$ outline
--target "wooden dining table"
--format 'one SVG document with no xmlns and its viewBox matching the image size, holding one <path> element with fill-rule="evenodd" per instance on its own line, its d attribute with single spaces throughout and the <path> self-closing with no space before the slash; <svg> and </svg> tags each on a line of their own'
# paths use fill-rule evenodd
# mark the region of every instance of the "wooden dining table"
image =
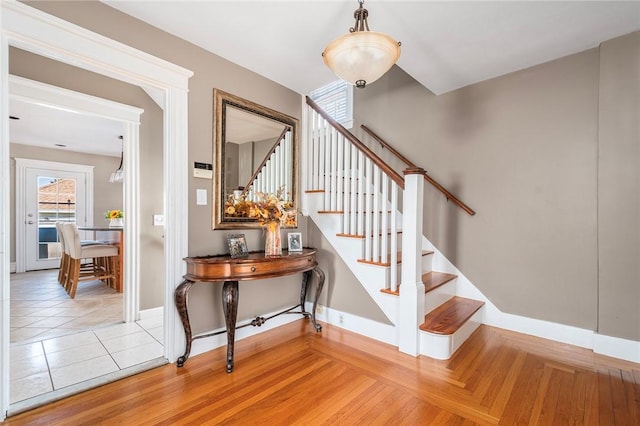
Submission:
<svg viewBox="0 0 640 426">
<path fill-rule="evenodd" d="M 94 237 L 96 236 L 95 232 L 118 232 L 120 235 L 117 241 L 108 240 L 100 241 L 105 243 L 114 245 L 118 247 L 119 260 L 118 275 L 116 290 L 122 294 L 124 287 L 124 273 L 123 275 L 124 267 L 124 227 L 100 226 L 78 226 L 78 231 L 90 231 L 94 233 Z"/>
</svg>

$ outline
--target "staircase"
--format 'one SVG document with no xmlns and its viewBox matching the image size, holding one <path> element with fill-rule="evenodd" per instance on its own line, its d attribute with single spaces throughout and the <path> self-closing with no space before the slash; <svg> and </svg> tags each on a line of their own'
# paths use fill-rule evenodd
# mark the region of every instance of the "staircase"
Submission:
<svg viewBox="0 0 640 426">
<path fill-rule="evenodd" d="M 439 359 L 449 359 L 483 321 L 484 298 L 472 285 L 422 234 L 422 196 L 424 189 L 424 170 L 414 167 L 405 170 L 404 176 L 394 171 L 364 144 L 307 98 L 307 133 L 306 158 L 302 168 L 306 173 L 304 180 L 306 187 L 304 200 L 305 210 L 372 298 L 396 329 L 397 345 L 401 351 L 416 356 L 421 354 Z"/>
</svg>

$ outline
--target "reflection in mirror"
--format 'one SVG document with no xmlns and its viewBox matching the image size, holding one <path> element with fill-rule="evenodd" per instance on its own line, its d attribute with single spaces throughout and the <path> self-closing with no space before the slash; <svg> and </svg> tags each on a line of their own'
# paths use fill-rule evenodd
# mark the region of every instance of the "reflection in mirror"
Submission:
<svg viewBox="0 0 640 426">
<path fill-rule="evenodd" d="M 260 226 L 257 219 L 248 217 L 245 209 L 235 208 L 242 201 L 240 205 L 247 206 L 244 202 L 259 201 L 267 194 L 281 194 L 281 200 L 296 207 L 297 173 L 297 119 L 221 91 L 214 90 L 214 160 L 216 177 L 214 192 L 214 229 L 229 229 L 252 228 Z"/>
</svg>

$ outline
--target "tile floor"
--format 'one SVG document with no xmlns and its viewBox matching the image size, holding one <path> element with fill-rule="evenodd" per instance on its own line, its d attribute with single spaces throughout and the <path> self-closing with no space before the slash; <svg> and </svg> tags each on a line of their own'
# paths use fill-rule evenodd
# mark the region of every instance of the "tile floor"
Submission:
<svg viewBox="0 0 640 426">
<path fill-rule="evenodd" d="M 123 317 L 123 295 L 100 281 L 82 282 L 78 287 L 76 297 L 72 300 L 57 280 L 57 270 L 44 270 L 11 275 L 10 290 L 10 342 L 24 342 L 45 339 L 105 325 L 121 322 Z"/>
<path fill-rule="evenodd" d="M 10 404 L 36 405 L 58 397 L 119 378 L 138 369 L 145 364 L 163 364 L 163 314 L 147 317 L 135 323 L 122 323 L 122 295 L 110 289 L 101 282 L 82 283 L 75 298 L 71 299 L 57 282 L 57 271 L 40 271 L 11 275 L 11 335 L 10 356 Z"/>
</svg>

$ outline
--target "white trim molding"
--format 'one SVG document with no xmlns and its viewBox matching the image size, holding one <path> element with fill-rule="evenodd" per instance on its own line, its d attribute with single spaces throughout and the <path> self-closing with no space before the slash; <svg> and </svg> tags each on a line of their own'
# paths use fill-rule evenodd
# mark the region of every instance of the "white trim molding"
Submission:
<svg viewBox="0 0 640 426">
<path fill-rule="evenodd" d="M 640 363 L 640 342 L 614 337 L 599 334 L 595 332 L 593 347 L 594 352 L 603 355 L 638 363 Z"/>
<path fill-rule="evenodd" d="M 65 110 L 86 115 L 126 122 L 139 123 L 140 117 L 144 111 L 143 109 L 82 93 L 13 75 L 9 75 L 9 94 L 11 98 L 26 102 Z"/>
<path fill-rule="evenodd" d="M 173 291 L 180 281 L 185 269 L 183 258 L 187 256 L 188 242 L 187 222 L 183 219 L 188 216 L 187 166 L 188 136 L 187 98 L 189 78 L 193 75 L 191 71 L 46 13 L 20 2 L 12 0 L 3 0 L 0 5 L 0 174 L 2 185 L 0 200 L 0 277 L 2 284 L 2 303 L 0 307 L 0 403 L 2 407 L 0 419 L 5 418 L 9 404 L 9 229 L 9 105 L 8 101 L 9 85 L 9 45 L 43 56 L 141 87 L 162 107 L 164 122 L 163 143 L 164 149 L 165 239 L 164 263 L 165 267 L 165 356 L 173 363 L 178 353 L 177 344 L 184 345 L 184 340 L 173 301 Z M 129 161 L 137 161 L 128 150 Z M 130 127 L 126 132 L 134 132 Z M 127 279 L 136 279 L 128 275 Z"/>
</svg>

